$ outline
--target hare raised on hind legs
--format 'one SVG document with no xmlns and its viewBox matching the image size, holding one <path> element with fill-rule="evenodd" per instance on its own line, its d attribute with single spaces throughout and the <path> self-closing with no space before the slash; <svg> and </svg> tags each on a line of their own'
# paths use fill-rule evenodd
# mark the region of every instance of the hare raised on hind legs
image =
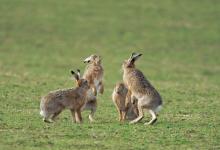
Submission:
<svg viewBox="0 0 220 150">
<path fill-rule="evenodd" d="M 85 70 L 83 76 L 84 79 L 88 80 L 90 86 L 93 90 L 95 97 L 97 94 L 97 92 L 101 94 L 105 93 L 104 92 L 104 88 L 103 79 L 104 70 L 101 63 L 101 57 L 97 55 L 94 54 L 88 57 L 84 60 L 84 64 L 85 63 L 89 64 L 87 65 Z"/>
<path fill-rule="evenodd" d="M 94 55 L 91 55 L 84 60 L 84 63 L 87 63 L 87 65 L 84 72 L 83 77 L 85 79 L 88 81 L 90 87 L 91 87 L 87 93 L 87 101 L 85 105 L 82 109 L 83 110 L 89 110 L 92 112 L 89 114 L 89 118 L 90 122 L 93 122 L 94 120 L 93 118 L 96 111 L 97 105 L 97 93 L 103 94 L 104 90 L 104 85 L 102 80 L 103 78 L 104 70 L 101 63 L 101 57 L 97 55 L 93 54 Z"/>
<path fill-rule="evenodd" d="M 88 83 L 87 80 L 80 78 L 80 74 L 79 69 L 76 74 L 74 71 L 71 71 L 71 72 L 75 79 L 77 83 L 77 87 L 76 88 L 64 89 L 53 91 L 50 92 L 45 96 L 41 99 L 40 108 L 40 114 L 45 122 L 53 122 L 56 117 L 66 108 L 66 109 L 70 109 L 72 116 L 74 122 L 81 123 L 82 121 L 81 110 L 84 105 L 85 105 L 86 101 L 87 92 L 89 89 L 90 88 Z"/>
<path fill-rule="evenodd" d="M 131 124 L 139 122 L 144 116 L 144 109 L 148 110 L 152 117 L 152 119 L 144 125 L 153 124 L 157 121 L 157 115 L 158 111 L 162 108 L 162 99 L 159 93 L 158 92 L 151 84 L 146 78 L 140 70 L 136 69 L 135 65 L 135 61 L 143 54 L 140 54 L 132 53 L 131 57 L 127 60 L 124 61 L 122 66 L 123 72 L 123 78 L 124 82 L 128 89 L 128 92 L 127 97 L 133 97 L 137 98 L 137 104 L 139 115 L 137 118 L 130 122 Z"/>
</svg>

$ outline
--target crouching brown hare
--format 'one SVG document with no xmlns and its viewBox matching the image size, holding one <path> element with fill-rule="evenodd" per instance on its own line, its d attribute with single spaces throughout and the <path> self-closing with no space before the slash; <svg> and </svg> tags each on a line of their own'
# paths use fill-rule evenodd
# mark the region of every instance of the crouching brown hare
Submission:
<svg viewBox="0 0 220 150">
<path fill-rule="evenodd" d="M 65 109 L 70 109 L 72 116 L 74 122 L 81 123 L 82 121 L 81 110 L 84 105 L 85 105 L 86 101 L 87 92 L 90 88 L 88 83 L 86 79 L 80 78 L 80 72 L 78 69 L 76 74 L 73 70 L 71 73 L 74 77 L 77 83 L 77 87 L 76 88 L 62 89 L 54 91 L 49 92 L 46 96 L 42 97 L 40 105 L 40 114 L 43 118 L 44 123 L 45 122 L 53 122 L 56 117 Z"/>
</svg>

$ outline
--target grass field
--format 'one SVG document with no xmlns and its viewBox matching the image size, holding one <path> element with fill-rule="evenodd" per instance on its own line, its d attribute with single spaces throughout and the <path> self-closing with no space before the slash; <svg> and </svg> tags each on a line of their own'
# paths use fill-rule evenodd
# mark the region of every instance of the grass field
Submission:
<svg viewBox="0 0 220 150">
<path fill-rule="evenodd" d="M 18 150 L 59 149 L 113 149 L 117 150 L 144 149 L 220 149 L 220 35 L 220 2 L 216 0 L 136 0 L 111 0 L 107 1 L 97 0 L 64 1 L 58 0 L 0 0 L 0 134 L 0 150 L 14 149 Z M 50 124 L 43 123 L 39 113 L 39 107 L 40 97 L 44 95 L 51 90 L 62 88 L 72 87 L 75 83 L 71 80 L 70 70 L 78 68 L 83 70 L 85 66 L 81 60 L 93 53 L 100 54 L 103 58 L 103 65 L 105 69 L 105 93 L 99 97 L 99 104 L 94 123 L 88 123 L 88 112 L 83 112 L 84 123 L 80 125 L 72 123 L 70 111 L 66 110 L 60 116 L 56 123 Z M 134 50 L 144 55 L 138 60 L 137 65 L 162 95 L 164 103 L 164 107 L 160 114 L 158 122 L 153 126 L 144 126 L 143 123 L 150 119 L 148 113 L 142 122 L 134 125 L 118 122 L 116 110 L 111 100 L 111 95 L 115 82 L 122 80 L 121 64 Z"/>
</svg>

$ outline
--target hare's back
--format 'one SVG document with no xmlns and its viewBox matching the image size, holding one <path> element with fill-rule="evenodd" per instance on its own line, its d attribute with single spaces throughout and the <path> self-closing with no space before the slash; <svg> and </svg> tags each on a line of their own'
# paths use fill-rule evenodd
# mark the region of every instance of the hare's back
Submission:
<svg viewBox="0 0 220 150">
<path fill-rule="evenodd" d="M 141 71 L 137 70 L 133 71 L 129 76 L 128 79 L 128 83 L 131 88 L 135 91 L 137 92 L 141 92 L 141 94 L 144 90 L 145 92 L 145 89 L 150 89 L 152 88 L 153 90 L 153 86 L 151 84 L 144 75 Z"/>
</svg>

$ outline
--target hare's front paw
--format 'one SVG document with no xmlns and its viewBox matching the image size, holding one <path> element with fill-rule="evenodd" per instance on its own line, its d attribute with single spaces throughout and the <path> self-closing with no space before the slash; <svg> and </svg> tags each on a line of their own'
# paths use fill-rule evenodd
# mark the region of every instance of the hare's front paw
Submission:
<svg viewBox="0 0 220 150">
<path fill-rule="evenodd" d="M 53 120 L 49 119 L 48 120 L 44 118 L 43 117 L 43 121 L 47 123 L 53 123 Z"/>
</svg>

